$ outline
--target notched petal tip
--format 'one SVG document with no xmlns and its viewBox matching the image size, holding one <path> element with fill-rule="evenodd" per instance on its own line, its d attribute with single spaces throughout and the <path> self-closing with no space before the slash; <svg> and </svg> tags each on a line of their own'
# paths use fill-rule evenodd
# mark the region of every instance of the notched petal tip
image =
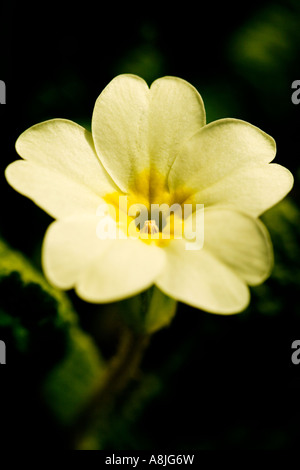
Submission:
<svg viewBox="0 0 300 470">
<path fill-rule="evenodd" d="M 199 297 L 190 292 L 186 295 L 182 293 L 180 289 L 175 290 L 166 288 L 166 284 L 159 281 L 155 283 L 159 289 L 166 295 L 174 299 L 179 302 L 182 302 L 194 308 L 216 315 L 234 315 L 243 312 L 248 306 L 251 300 L 250 291 L 246 283 L 240 283 L 239 288 L 239 296 L 232 298 L 229 304 L 227 300 L 225 301 L 221 298 L 208 299 Z"/>
<path fill-rule="evenodd" d="M 188 99 L 187 93 L 185 97 L 184 96 L 186 109 L 189 110 L 189 104 L 194 108 L 196 102 L 201 110 L 200 116 L 201 115 L 199 123 L 200 127 L 205 126 L 206 122 L 206 115 L 204 103 L 202 97 L 196 88 L 190 83 L 184 79 L 174 76 L 163 76 L 153 81 L 150 87 L 150 91 L 153 93 L 157 87 L 157 89 L 161 88 L 167 91 L 170 86 L 177 86 L 179 94 L 184 94 L 184 90 L 188 91 L 190 95 L 190 103 Z"/>
<path fill-rule="evenodd" d="M 240 119 L 234 118 L 223 118 L 207 124 L 206 128 L 221 126 L 219 127 L 227 126 L 231 126 L 231 131 L 232 135 L 239 138 L 241 142 L 244 141 L 246 145 L 252 144 L 260 150 L 262 154 L 266 154 L 269 162 L 273 160 L 276 154 L 277 149 L 275 139 L 271 136 L 258 127 L 246 121 Z"/>
<path fill-rule="evenodd" d="M 11 162 L 6 168 L 4 172 L 4 175 L 6 180 L 10 186 L 13 186 L 12 177 L 12 168 L 15 164 L 17 162 Z"/>
<path fill-rule="evenodd" d="M 287 192 L 285 193 L 287 194 L 291 191 L 294 185 L 294 177 L 290 170 L 285 167 L 279 165 L 277 165 L 281 167 L 283 172 L 285 173 L 286 189 Z"/>
</svg>

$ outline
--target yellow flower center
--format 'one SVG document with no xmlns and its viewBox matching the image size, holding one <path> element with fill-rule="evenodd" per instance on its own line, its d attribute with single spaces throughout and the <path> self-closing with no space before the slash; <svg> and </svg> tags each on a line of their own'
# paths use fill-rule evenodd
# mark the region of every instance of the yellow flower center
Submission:
<svg viewBox="0 0 300 470">
<path fill-rule="evenodd" d="M 162 174 L 151 167 L 151 170 L 145 170 L 137 176 L 132 186 L 127 194 L 116 192 L 108 194 L 103 198 L 109 207 L 109 213 L 121 230 L 128 236 L 141 239 L 145 242 L 152 242 L 165 245 L 170 239 L 179 238 L 183 231 L 184 215 L 184 211 L 183 204 L 187 199 L 191 192 L 186 189 L 174 192 L 170 192 L 167 186 L 166 179 Z"/>
</svg>

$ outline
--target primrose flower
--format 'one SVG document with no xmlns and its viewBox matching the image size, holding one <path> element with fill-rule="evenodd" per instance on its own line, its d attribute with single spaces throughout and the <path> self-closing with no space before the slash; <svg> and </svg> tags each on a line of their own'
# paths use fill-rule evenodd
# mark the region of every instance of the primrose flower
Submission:
<svg viewBox="0 0 300 470">
<path fill-rule="evenodd" d="M 275 141 L 255 126 L 238 119 L 221 119 L 206 125 L 204 105 L 198 91 L 183 79 L 166 76 L 155 81 L 150 88 L 141 78 L 133 75 L 120 75 L 112 80 L 97 99 L 92 118 L 92 133 L 70 120 L 56 119 L 37 124 L 25 131 L 17 140 L 16 150 L 23 159 L 10 164 L 6 171 L 6 178 L 13 188 L 31 199 L 55 219 L 46 232 L 42 254 L 43 269 L 50 282 L 62 289 L 74 288 L 80 297 L 89 302 L 111 302 L 134 295 L 154 285 L 167 295 L 190 305 L 215 313 L 231 314 L 243 310 L 249 302 L 249 285 L 259 284 L 269 276 L 273 261 L 271 244 L 267 230 L 258 218 L 265 211 L 282 199 L 292 187 L 293 179 L 290 171 L 277 164 L 270 164 L 276 154 Z M 202 233 L 199 243 L 193 246 L 192 234 Z M 197 213 L 201 216 L 196 232 L 194 217 Z M 181 209 L 190 208 L 188 215 Z"/>
</svg>

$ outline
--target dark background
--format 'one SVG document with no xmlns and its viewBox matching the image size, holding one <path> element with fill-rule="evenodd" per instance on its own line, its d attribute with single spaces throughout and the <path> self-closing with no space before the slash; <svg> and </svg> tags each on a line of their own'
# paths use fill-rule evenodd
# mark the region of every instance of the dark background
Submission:
<svg viewBox="0 0 300 470">
<path fill-rule="evenodd" d="M 89 128 L 95 99 L 113 76 L 122 73 L 137 73 L 149 83 L 163 75 L 179 76 L 192 83 L 203 97 L 207 112 L 207 122 L 228 116 L 243 119 L 261 128 L 276 139 L 278 150 L 276 161 L 290 169 L 295 177 L 295 185 L 289 197 L 292 206 L 269 214 L 265 220 L 274 242 L 276 267 L 272 276 L 263 286 L 252 290 L 251 306 L 240 315 L 226 317 L 213 315 L 181 305 L 171 327 L 156 333 L 145 356 L 142 369 L 148 378 L 148 390 L 130 419 L 126 418 L 123 403 L 119 403 L 110 430 L 102 431 L 102 449 L 291 449 L 297 447 L 299 436 L 299 418 L 300 367 L 291 363 L 291 342 L 300 338 L 299 266 L 299 143 L 300 107 L 291 103 L 291 83 L 300 77 L 300 3 L 290 0 L 282 2 L 237 3 L 187 2 L 167 4 L 139 3 L 135 6 L 101 3 L 72 3 L 67 10 L 61 4 L 49 3 L 41 7 L 15 6 L 2 10 L 1 53 L 1 77 L 7 85 L 7 104 L 1 107 L 1 208 L 0 233 L 13 249 L 20 251 L 39 269 L 42 238 L 51 218 L 30 201 L 16 193 L 7 185 L 3 175 L 4 168 L 17 157 L 13 145 L 22 131 L 39 121 L 59 117 L 71 119 Z M 7 282 L 3 278 L 0 284 L 0 303 L 2 310 L 19 316 L 33 338 L 25 355 L 18 349 L 12 329 L 2 326 L 1 337 L 7 344 L 7 366 L 0 366 L 1 424 L 3 435 L 0 445 L 22 447 L 68 448 L 65 431 L 43 400 L 40 391 L 45 375 L 65 356 L 64 332 L 52 324 L 41 333 L 31 314 L 42 315 L 40 306 L 51 315 L 51 306 L 32 291 L 21 294 L 18 275 Z M 78 315 L 81 328 L 93 337 L 107 358 L 112 352 L 109 339 L 115 340 L 114 335 L 105 337 L 109 309 L 83 303 L 71 292 L 69 296 Z M 111 330 L 115 320 L 112 314 Z"/>
</svg>

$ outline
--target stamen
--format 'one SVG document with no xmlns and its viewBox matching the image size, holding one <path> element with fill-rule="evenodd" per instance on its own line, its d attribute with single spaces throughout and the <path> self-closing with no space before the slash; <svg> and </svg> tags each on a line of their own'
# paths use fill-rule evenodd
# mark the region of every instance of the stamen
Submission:
<svg viewBox="0 0 300 470">
<path fill-rule="evenodd" d="M 140 232 L 142 233 L 149 234 L 155 234 L 159 232 L 159 230 L 156 224 L 156 221 L 154 220 L 148 220 L 144 222 L 144 226 L 142 228 Z"/>
</svg>

